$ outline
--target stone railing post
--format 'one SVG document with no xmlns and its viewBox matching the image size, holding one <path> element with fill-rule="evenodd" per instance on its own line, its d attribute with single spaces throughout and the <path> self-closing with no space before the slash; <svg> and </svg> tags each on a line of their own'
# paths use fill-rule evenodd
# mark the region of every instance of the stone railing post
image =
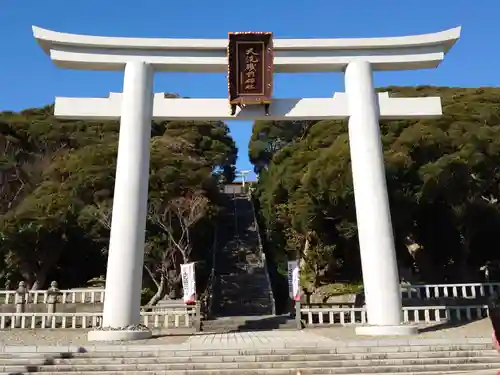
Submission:
<svg viewBox="0 0 500 375">
<path fill-rule="evenodd" d="M 50 287 L 47 291 L 47 313 L 52 314 L 56 313 L 56 307 L 58 298 L 61 293 L 59 287 L 58 289 L 58 284 L 56 281 L 52 281 L 50 285 Z M 56 318 L 54 317 L 49 317 L 48 322 L 49 326 L 53 325 L 53 321 L 52 320 Z"/>
<path fill-rule="evenodd" d="M 196 332 L 200 332 L 201 330 L 201 322 L 202 318 L 201 313 L 201 301 L 197 301 L 195 307 L 195 315 L 194 320 L 195 330 Z"/>
<path fill-rule="evenodd" d="M 15 296 L 15 306 L 16 304 L 15 311 L 16 315 L 15 316 L 15 327 L 17 328 L 21 326 L 21 322 L 22 320 L 21 316 L 20 316 L 16 314 L 21 314 L 25 312 L 26 302 L 26 298 L 27 290 L 26 285 L 24 281 L 20 281 Z"/>
<path fill-rule="evenodd" d="M 296 328 L 300 330 L 302 329 L 301 312 L 301 302 L 299 301 L 295 301 L 295 314 Z"/>
</svg>

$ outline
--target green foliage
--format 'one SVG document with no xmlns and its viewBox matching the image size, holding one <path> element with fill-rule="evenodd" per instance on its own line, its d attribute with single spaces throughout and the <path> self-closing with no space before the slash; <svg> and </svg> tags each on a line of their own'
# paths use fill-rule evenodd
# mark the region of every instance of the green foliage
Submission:
<svg viewBox="0 0 500 375">
<path fill-rule="evenodd" d="M 500 256 L 496 249 L 500 244 L 500 216 L 498 200 L 500 196 L 500 89 L 492 88 L 468 89 L 424 86 L 420 87 L 391 87 L 380 89 L 398 97 L 441 96 L 445 115 L 436 119 L 381 121 L 381 130 L 396 246 L 402 276 L 429 282 L 476 281 L 482 277 L 478 269 L 488 261 L 500 262 Z M 323 121 L 313 123 L 256 122 L 249 146 L 249 154 L 259 175 L 259 182 L 254 194 L 259 203 L 261 221 L 266 239 L 265 247 L 272 257 L 280 262 L 277 267 L 283 269 L 286 258 L 304 257 L 308 282 L 313 288 L 323 284 L 340 282 L 359 283 L 361 274 L 347 129 L 347 121 Z"/>
<path fill-rule="evenodd" d="M 0 203 L 0 276 L 6 285 L 11 287 L 22 278 L 33 287 L 46 287 L 49 280 L 56 279 L 62 288 L 85 285 L 88 280 L 102 277 L 105 271 L 114 184 L 119 124 L 115 122 L 94 122 L 59 120 L 53 117 L 53 105 L 42 108 L 25 110 L 19 113 L 7 112 L 0 113 L 0 144 L 2 151 L 0 162 L 0 185 L 2 192 Z M 219 190 L 217 185 L 221 174 L 228 182 L 233 179 L 237 150 L 226 125 L 220 122 L 165 122 L 152 124 L 151 159 L 149 197 L 151 204 L 165 205 L 195 190 L 209 202 L 191 235 L 191 259 L 205 265 L 212 249 L 205 244 L 211 242 L 218 212 Z M 159 253 L 167 251 L 168 241 L 164 232 L 155 227 L 154 223 L 148 222 L 146 252 Z M 157 286 L 150 276 L 145 274 L 143 298 L 151 298 Z M 158 258 L 147 257 L 149 270 L 158 268 Z M 179 263 L 172 265 L 172 272 L 178 272 Z M 176 235 L 177 228 L 173 226 L 172 235 Z"/>
</svg>

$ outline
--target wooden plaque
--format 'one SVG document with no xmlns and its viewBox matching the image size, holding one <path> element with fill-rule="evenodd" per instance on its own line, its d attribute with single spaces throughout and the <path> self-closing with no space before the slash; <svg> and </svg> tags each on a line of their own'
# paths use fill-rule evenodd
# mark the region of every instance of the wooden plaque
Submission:
<svg viewBox="0 0 500 375">
<path fill-rule="evenodd" d="M 228 77 L 229 101 L 231 105 L 248 105 L 261 104 L 269 105 L 272 99 L 273 83 L 273 56 L 272 33 L 268 32 L 245 32 L 241 33 L 229 33 L 228 54 Z"/>
</svg>

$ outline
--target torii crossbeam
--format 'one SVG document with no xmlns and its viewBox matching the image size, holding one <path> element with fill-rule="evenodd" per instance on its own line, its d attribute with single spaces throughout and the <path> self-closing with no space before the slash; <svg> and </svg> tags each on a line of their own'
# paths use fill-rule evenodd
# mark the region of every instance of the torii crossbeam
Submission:
<svg viewBox="0 0 500 375">
<path fill-rule="evenodd" d="M 345 119 L 349 117 L 348 99 L 346 93 L 337 93 L 331 98 L 274 99 L 270 109 L 270 113 L 267 117 L 262 109 L 250 106 L 243 109 L 238 108 L 236 115 L 230 116 L 228 108 L 227 99 L 192 99 L 166 98 L 165 94 L 159 93 L 154 95 L 152 119 L 157 120 L 205 120 L 209 121 L 222 120 L 306 120 Z M 55 107 L 55 116 L 60 118 L 73 119 L 119 120 L 121 116 L 122 93 L 110 93 L 109 98 L 56 98 Z M 388 93 L 378 93 L 379 116 L 383 119 L 432 118 L 442 115 L 441 99 L 437 97 L 411 98 L 391 98 Z"/>
</svg>

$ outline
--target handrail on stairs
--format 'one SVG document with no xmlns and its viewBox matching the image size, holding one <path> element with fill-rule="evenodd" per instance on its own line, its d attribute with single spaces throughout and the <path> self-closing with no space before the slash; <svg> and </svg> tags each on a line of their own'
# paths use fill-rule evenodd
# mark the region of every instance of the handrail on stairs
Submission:
<svg viewBox="0 0 500 375">
<path fill-rule="evenodd" d="M 273 291 L 268 268 L 267 263 L 267 259 L 263 247 L 262 243 L 261 234 L 258 222 L 254 203 L 251 194 L 250 189 L 246 194 L 251 204 L 252 209 L 253 219 L 255 225 L 258 241 L 259 254 L 262 262 L 263 262 L 264 269 L 266 277 L 266 281 L 268 285 L 268 289 L 270 293 L 272 306 L 272 314 L 276 316 L 276 304 Z"/>
<path fill-rule="evenodd" d="M 211 319 L 213 315 L 213 302 L 214 286 L 216 279 L 216 263 L 217 243 L 218 227 L 216 223 L 214 226 L 214 235 L 212 243 L 212 265 L 210 274 L 207 283 L 206 289 L 200 297 L 201 308 L 201 313 L 203 317 L 203 320 Z"/>
</svg>

